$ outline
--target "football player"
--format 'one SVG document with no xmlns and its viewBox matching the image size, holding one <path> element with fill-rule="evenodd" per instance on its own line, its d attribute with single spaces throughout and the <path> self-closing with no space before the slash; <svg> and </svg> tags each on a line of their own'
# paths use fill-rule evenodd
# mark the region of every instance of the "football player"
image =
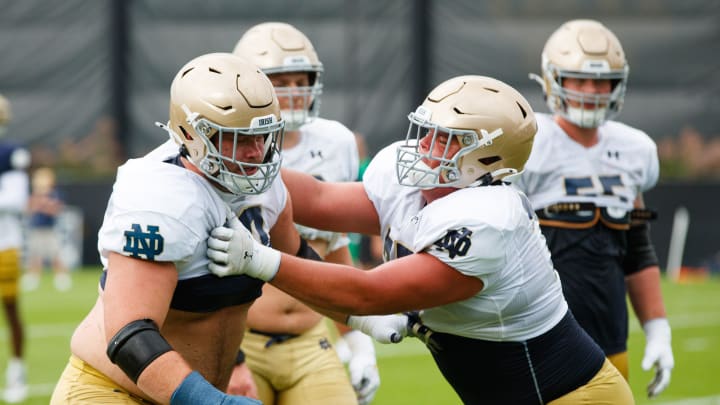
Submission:
<svg viewBox="0 0 720 405">
<path fill-rule="evenodd" d="M 248 308 L 261 293 L 262 282 L 243 276 L 223 280 L 209 273 L 205 245 L 211 229 L 226 223 L 249 229 L 260 244 L 271 244 L 281 250 L 314 257 L 300 239 L 292 223 L 292 209 L 283 182 L 275 181 L 281 165 L 280 148 L 284 125 L 272 84 L 256 66 L 230 53 L 214 53 L 197 57 L 182 67 L 173 80 L 170 92 L 169 122 L 165 127 L 172 139 L 140 159 L 131 159 L 120 167 L 98 237 L 98 246 L 103 266 L 98 299 L 71 339 L 72 356 L 52 395 L 51 404 L 99 403 L 108 404 L 146 403 L 195 404 L 258 404 L 258 400 L 225 394 L 244 332 Z"/>
<path fill-rule="evenodd" d="M 208 243 L 211 270 L 217 274 L 248 274 L 266 281 L 310 304 L 351 314 L 383 314 L 419 310 L 410 314 L 412 334 L 421 337 L 432 353 L 437 366 L 465 404 L 521 404 L 634 403 L 628 384 L 574 319 L 567 306 L 536 217 L 524 195 L 504 182 L 505 177 L 521 171 L 530 153 L 537 127 L 532 108 L 516 90 L 498 80 L 481 76 L 461 76 L 443 82 L 429 93 L 423 104 L 409 115 L 410 124 L 406 139 L 382 149 L 371 162 L 361 183 L 324 183 L 296 171 L 282 172 L 292 198 L 296 221 L 306 225 L 334 230 L 383 235 L 386 263 L 367 271 L 340 265 L 299 260 L 253 242 L 244 229 L 217 228 Z M 365 321 L 350 317 L 349 325 L 361 324 Z"/>
<path fill-rule="evenodd" d="M 252 371 L 262 402 L 266 404 L 369 404 L 380 384 L 372 338 L 360 332 L 338 324 L 338 329 L 344 333 L 337 343 L 337 347 L 346 347 L 350 357 L 349 365 L 352 387 L 335 352 L 328 343 L 331 337 L 324 317 L 289 295 L 268 284 L 263 287 L 263 294 L 250 309 L 247 322 L 249 329 L 242 346 L 249 367 Z M 303 33 L 290 24 L 278 22 L 265 22 L 250 28 L 236 44 L 233 53 L 246 58 L 260 67 L 273 84 L 280 103 L 281 115 L 285 123 L 285 133 L 282 147 L 283 167 L 292 168 L 309 174 L 323 181 L 355 181 L 358 173 L 358 152 L 354 134 L 341 123 L 317 117 L 321 101 L 323 67 L 311 42 Z M 352 265 L 352 259 L 348 248 L 349 240 L 345 234 L 319 230 L 297 225 L 299 233 L 326 261 Z M 245 374 L 240 365 L 236 370 L 230 386 L 232 391 L 235 380 L 240 385 Z"/>
<path fill-rule="evenodd" d="M 537 114 L 538 130 L 533 150 L 524 171 L 513 183 L 526 194 L 539 217 L 541 227 L 551 251 L 554 264 L 560 275 L 564 293 L 574 316 L 626 378 L 628 374 L 628 318 L 626 291 L 646 337 L 646 347 L 641 366 L 646 370 L 655 367 L 656 374 L 648 387 L 648 395 L 653 398 L 667 387 L 674 362 L 671 344 L 671 333 L 661 294 L 658 261 L 649 234 L 650 212 L 644 209 L 642 193 L 653 187 L 658 179 L 659 167 L 655 142 L 644 132 L 613 120 L 622 109 L 629 70 L 625 54 L 617 37 L 601 23 L 593 20 L 574 20 L 565 23 L 549 37 L 542 53 L 542 77 L 530 75 L 541 84 L 551 114 Z"/>
<path fill-rule="evenodd" d="M 20 403 L 27 397 L 26 368 L 23 360 L 24 348 L 24 332 L 17 299 L 21 263 L 20 254 L 23 240 L 22 231 L 22 215 L 27 205 L 29 196 L 29 179 L 27 171 L 30 164 L 30 153 L 22 147 L 4 139 L 7 126 L 11 118 L 10 104 L 6 98 L 0 95 L 0 229 L 4 230 L 0 234 L 0 294 L 6 319 L 10 329 L 11 352 L 6 371 L 6 383 L 3 396 L 6 403 Z"/>
</svg>

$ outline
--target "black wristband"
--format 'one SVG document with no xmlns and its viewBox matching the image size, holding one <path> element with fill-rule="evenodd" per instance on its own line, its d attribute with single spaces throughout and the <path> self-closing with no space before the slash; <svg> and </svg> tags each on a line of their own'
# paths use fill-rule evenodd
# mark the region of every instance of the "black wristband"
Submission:
<svg viewBox="0 0 720 405">
<path fill-rule="evenodd" d="M 245 354 L 242 349 L 238 349 L 238 350 L 235 361 L 235 365 L 240 365 L 244 363 L 245 361 Z"/>
</svg>

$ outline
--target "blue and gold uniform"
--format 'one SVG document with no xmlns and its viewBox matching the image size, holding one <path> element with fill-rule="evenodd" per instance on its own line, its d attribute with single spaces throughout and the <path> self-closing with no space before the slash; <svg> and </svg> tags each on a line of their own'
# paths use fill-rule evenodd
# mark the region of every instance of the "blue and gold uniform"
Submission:
<svg viewBox="0 0 720 405">
<path fill-rule="evenodd" d="M 587 148 L 572 140 L 549 115 L 537 113 L 538 130 L 532 152 L 523 173 L 512 183 L 527 195 L 540 220 L 541 229 L 551 251 L 553 263 L 559 274 L 563 287 L 563 292 L 574 315 L 580 324 L 602 348 L 607 356 L 622 355 L 627 351 L 628 325 L 625 278 L 628 274 L 623 265 L 626 252 L 626 232 L 629 228 L 635 201 L 641 193 L 653 187 L 658 179 L 659 167 L 655 144 L 644 132 L 614 121 L 606 121 L 598 129 L 598 144 Z M 620 359 L 619 369 L 624 363 L 627 370 L 627 362 Z"/>
</svg>

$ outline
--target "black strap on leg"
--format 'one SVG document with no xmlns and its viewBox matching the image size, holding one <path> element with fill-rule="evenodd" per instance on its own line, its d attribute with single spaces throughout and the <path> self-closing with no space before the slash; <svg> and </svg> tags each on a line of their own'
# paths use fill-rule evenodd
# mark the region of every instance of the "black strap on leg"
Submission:
<svg viewBox="0 0 720 405">
<path fill-rule="evenodd" d="M 323 261 L 319 254 L 309 245 L 305 239 L 300 238 L 300 246 L 296 255 L 298 257 L 318 261 Z"/>
<path fill-rule="evenodd" d="M 158 328 L 154 321 L 150 319 L 141 319 L 129 323 L 117 332 L 110 341 L 107 348 L 106 353 L 112 363 L 117 365 L 129 377 L 136 383 L 140 375 L 148 365 L 161 355 L 173 349 L 160 333 Z"/>
</svg>

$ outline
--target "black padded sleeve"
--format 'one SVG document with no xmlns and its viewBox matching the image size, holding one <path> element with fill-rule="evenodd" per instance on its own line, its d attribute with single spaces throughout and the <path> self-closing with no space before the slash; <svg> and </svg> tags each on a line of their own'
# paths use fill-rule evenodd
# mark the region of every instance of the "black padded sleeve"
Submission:
<svg viewBox="0 0 720 405">
<path fill-rule="evenodd" d="M 154 321 L 150 319 L 141 319 L 129 323 L 120 330 L 109 342 L 106 353 L 112 363 L 118 365 L 132 381 L 136 383 L 140 375 L 148 365 L 161 355 L 173 349 L 160 333 L 158 328 Z"/>
<path fill-rule="evenodd" d="M 627 240 L 627 252 L 623 264 L 625 276 L 633 274 L 650 266 L 657 265 L 659 262 L 649 234 L 650 224 L 645 221 L 639 224 L 631 226 L 626 234 Z"/>
</svg>

